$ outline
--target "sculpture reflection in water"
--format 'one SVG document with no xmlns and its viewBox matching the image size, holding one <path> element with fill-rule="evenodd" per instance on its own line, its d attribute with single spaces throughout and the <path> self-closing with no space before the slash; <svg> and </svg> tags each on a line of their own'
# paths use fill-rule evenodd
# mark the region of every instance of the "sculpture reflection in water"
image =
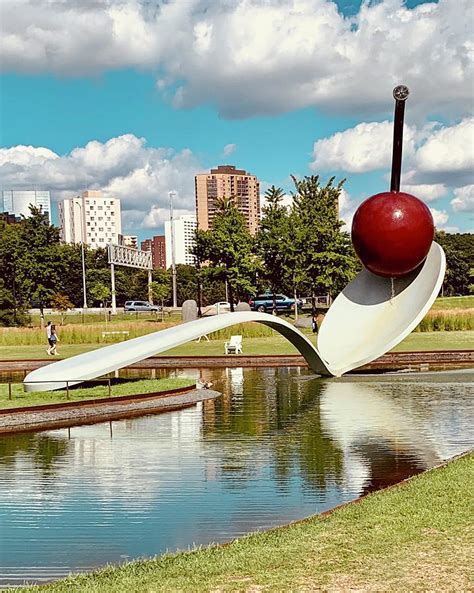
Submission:
<svg viewBox="0 0 474 593">
<path fill-rule="evenodd" d="M 365 493 L 390 485 L 432 467 L 459 452 L 459 447 L 452 449 L 446 436 L 440 439 L 439 426 L 443 426 L 445 432 L 453 434 L 461 429 L 465 430 L 466 448 L 474 437 L 473 430 L 469 423 L 469 413 L 459 405 L 454 413 L 452 407 L 446 408 L 446 391 L 450 388 L 447 375 L 445 384 L 437 382 L 425 384 L 405 376 L 405 381 L 390 382 L 387 378 L 374 382 L 326 382 L 321 395 L 321 428 L 336 442 L 343 452 L 344 460 L 344 473 L 346 480 Z M 467 385 L 455 383 L 453 389 L 459 399 L 459 392 L 468 389 Z"/>
</svg>

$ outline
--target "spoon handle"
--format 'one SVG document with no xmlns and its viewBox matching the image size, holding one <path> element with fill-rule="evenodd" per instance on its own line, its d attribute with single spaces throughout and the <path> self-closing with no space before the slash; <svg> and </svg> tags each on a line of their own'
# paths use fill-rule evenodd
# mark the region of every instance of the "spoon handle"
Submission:
<svg viewBox="0 0 474 593">
<path fill-rule="evenodd" d="M 400 184 L 402 157 L 403 133 L 404 120 L 405 102 L 409 94 L 409 88 L 403 85 L 398 85 L 393 91 L 393 96 L 395 100 L 394 125 L 392 163 L 390 191 L 398 192 L 400 189 Z"/>
</svg>

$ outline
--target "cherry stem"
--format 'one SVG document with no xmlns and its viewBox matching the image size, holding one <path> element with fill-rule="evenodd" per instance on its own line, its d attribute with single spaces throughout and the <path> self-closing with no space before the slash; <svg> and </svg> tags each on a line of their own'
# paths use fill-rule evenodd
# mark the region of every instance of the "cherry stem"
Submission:
<svg viewBox="0 0 474 593">
<path fill-rule="evenodd" d="M 395 104 L 394 121 L 393 147 L 390 191 L 398 192 L 400 189 L 401 170 L 402 158 L 403 134 L 405 101 L 397 99 Z"/>
</svg>

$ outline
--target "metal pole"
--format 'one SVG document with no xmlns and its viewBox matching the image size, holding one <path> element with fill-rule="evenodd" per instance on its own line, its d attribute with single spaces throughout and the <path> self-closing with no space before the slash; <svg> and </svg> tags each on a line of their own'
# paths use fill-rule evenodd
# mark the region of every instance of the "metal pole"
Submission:
<svg viewBox="0 0 474 593">
<path fill-rule="evenodd" d="M 173 308 L 177 308 L 177 298 L 176 275 L 175 252 L 174 222 L 173 211 L 173 198 L 175 195 L 174 191 L 168 192 L 170 203 L 170 218 L 171 240 L 171 255 L 172 265 L 171 263 L 172 271 L 172 279 L 173 301 Z"/>
<path fill-rule="evenodd" d="M 112 315 L 116 315 L 117 314 L 116 303 L 116 297 L 115 280 L 114 265 L 115 264 L 111 263 L 111 283 L 112 303 Z"/>
<path fill-rule="evenodd" d="M 84 241 L 84 218 L 82 206 L 81 202 L 74 202 L 79 206 L 80 210 L 80 215 L 81 219 L 80 223 L 81 233 L 81 252 L 82 266 L 83 300 L 83 309 L 87 309 L 87 305 L 86 282 L 85 264 Z"/>
<path fill-rule="evenodd" d="M 153 294 L 151 285 L 152 283 L 152 271 L 150 268 L 148 271 L 148 298 L 149 302 L 153 305 Z"/>
<path fill-rule="evenodd" d="M 390 191 L 397 193 L 400 189 L 401 167 L 402 161 L 403 133 L 404 118 L 405 102 L 409 94 L 409 88 L 401 84 L 393 89 L 393 96 L 395 100 L 394 125 L 393 142 L 392 165 Z"/>
</svg>

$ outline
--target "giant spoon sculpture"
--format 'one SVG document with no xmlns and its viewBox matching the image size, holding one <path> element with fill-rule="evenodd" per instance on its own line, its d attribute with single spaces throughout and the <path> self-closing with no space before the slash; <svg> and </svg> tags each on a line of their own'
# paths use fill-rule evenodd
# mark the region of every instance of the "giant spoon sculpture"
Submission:
<svg viewBox="0 0 474 593">
<path fill-rule="evenodd" d="M 194 321 L 63 360 L 35 370 L 26 376 L 24 384 L 27 391 L 42 391 L 61 388 L 106 374 L 220 329 L 244 322 L 258 322 L 271 327 L 290 341 L 302 354 L 314 372 L 329 376 L 339 376 L 379 357 L 405 338 L 419 323 L 431 306 L 440 290 L 445 270 L 445 256 L 440 246 L 433 241 L 434 225 L 430 210 L 416 197 L 399 191 L 402 153 L 404 106 L 409 93 L 407 87 L 399 86 L 394 89 L 395 107 L 391 191 L 372 196 L 362 203 L 354 215 L 352 237 L 355 250 L 365 267 L 338 296 L 329 310 L 321 326 L 318 338 L 318 349 L 294 326 L 270 314 L 247 312 L 238 312 Z"/>
</svg>

